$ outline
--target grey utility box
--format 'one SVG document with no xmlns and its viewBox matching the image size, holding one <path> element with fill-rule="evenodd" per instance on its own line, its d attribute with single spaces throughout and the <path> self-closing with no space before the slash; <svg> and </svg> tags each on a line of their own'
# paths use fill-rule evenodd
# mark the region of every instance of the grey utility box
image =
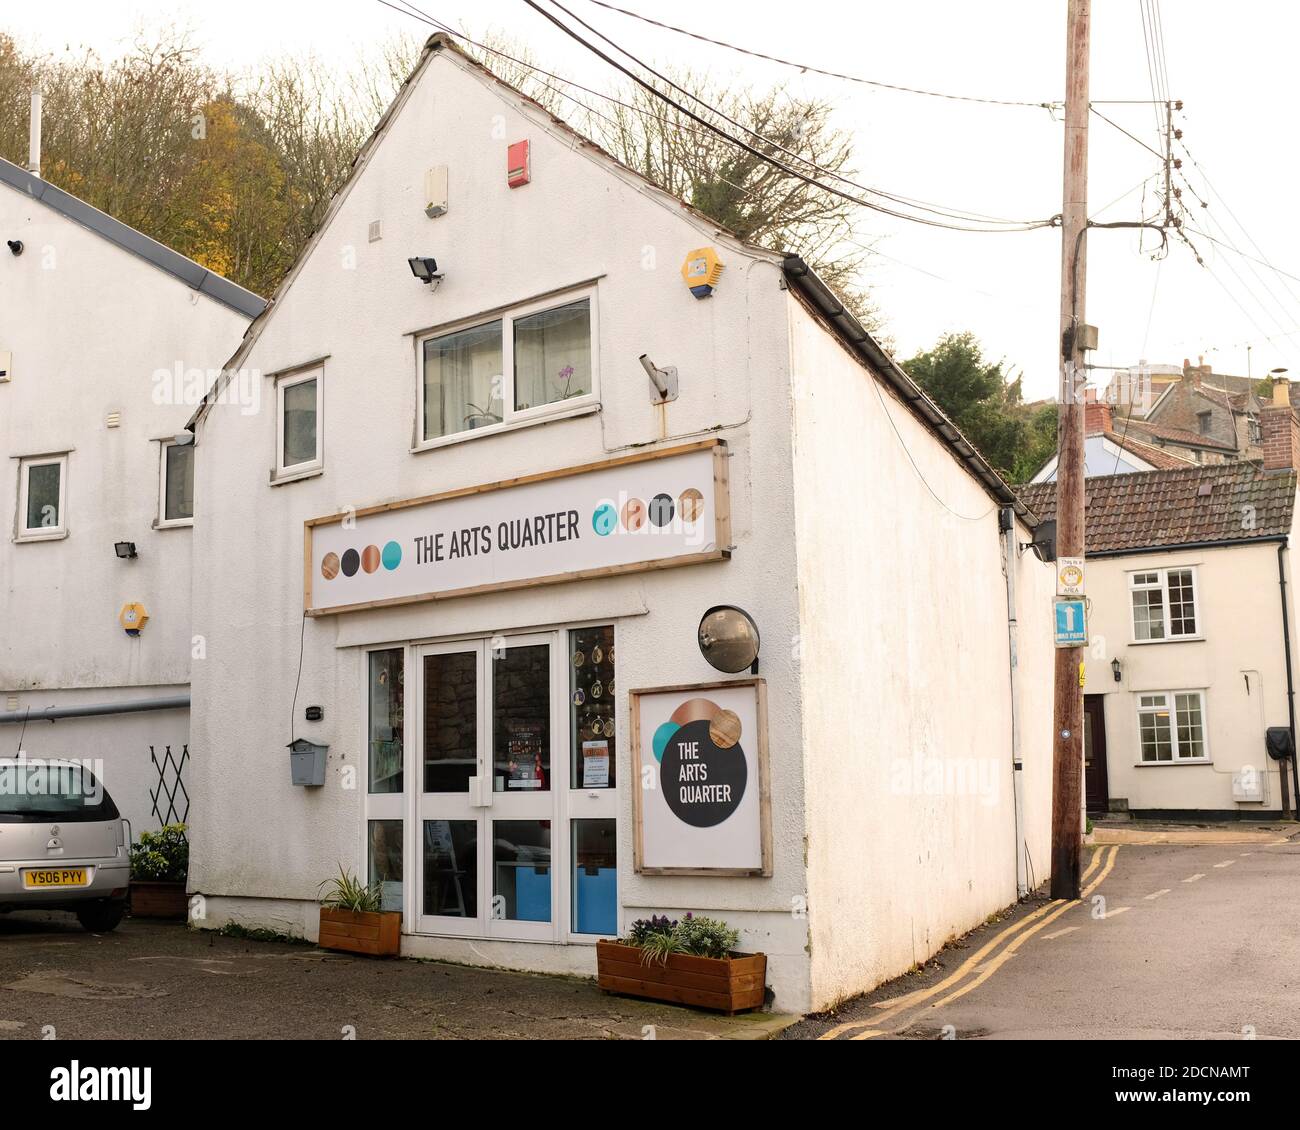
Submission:
<svg viewBox="0 0 1300 1130">
<path fill-rule="evenodd" d="M 292 784 L 296 786 L 324 786 L 325 780 L 328 746 L 314 743 L 300 737 L 289 744 Z"/>
</svg>

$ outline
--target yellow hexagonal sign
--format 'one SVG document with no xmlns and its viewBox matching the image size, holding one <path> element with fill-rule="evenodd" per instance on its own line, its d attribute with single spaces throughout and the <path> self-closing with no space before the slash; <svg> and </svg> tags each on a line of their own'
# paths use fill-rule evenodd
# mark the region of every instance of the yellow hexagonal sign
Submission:
<svg viewBox="0 0 1300 1130">
<path fill-rule="evenodd" d="M 713 248 L 705 247 L 689 252 L 681 268 L 682 277 L 695 297 L 702 298 L 711 295 L 717 283 L 724 265 Z"/>
<path fill-rule="evenodd" d="M 119 622 L 128 635 L 138 636 L 149 618 L 148 614 L 143 604 L 136 602 L 129 602 L 124 605 L 119 615 Z"/>
</svg>

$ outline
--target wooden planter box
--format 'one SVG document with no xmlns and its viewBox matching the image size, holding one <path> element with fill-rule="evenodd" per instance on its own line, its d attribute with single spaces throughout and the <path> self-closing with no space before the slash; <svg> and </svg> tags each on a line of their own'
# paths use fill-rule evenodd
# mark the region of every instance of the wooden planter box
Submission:
<svg viewBox="0 0 1300 1130">
<path fill-rule="evenodd" d="M 642 949 L 612 941 L 598 941 L 598 987 L 609 992 L 734 1013 L 759 1007 L 764 1003 L 766 962 L 765 954 L 734 954 L 726 958 L 709 958 L 671 953 L 664 964 L 657 961 L 642 962 Z"/>
<path fill-rule="evenodd" d="M 130 917 L 184 921 L 188 920 L 188 900 L 185 881 L 147 881 L 131 880 L 129 884 Z"/>
<path fill-rule="evenodd" d="M 400 948 L 401 912 L 387 911 L 360 913 L 321 906 L 320 912 L 318 945 L 322 948 L 378 956 L 398 955 Z"/>
</svg>

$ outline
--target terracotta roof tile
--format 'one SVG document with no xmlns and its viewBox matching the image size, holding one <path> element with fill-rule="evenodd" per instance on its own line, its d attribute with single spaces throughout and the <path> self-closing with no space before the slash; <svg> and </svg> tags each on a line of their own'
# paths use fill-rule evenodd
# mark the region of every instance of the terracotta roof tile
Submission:
<svg viewBox="0 0 1300 1130">
<path fill-rule="evenodd" d="M 1178 469 L 1196 465 L 1191 458 L 1182 456 L 1157 446 L 1143 442 L 1132 435 L 1126 435 L 1121 432 L 1111 431 L 1103 433 L 1106 439 L 1158 469 Z"/>
<path fill-rule="evenodd" d="M 1153 437 L 1167 440 L 1172 443 L 1226 451 L 1236 451 L 1234 444 L 1197 433 L 1153 423 L 1147 420 L 1129 419 L 1127 423 L 1128 431 L 1139 438 L 1149 438 Z M 1115 429 L 1122 433 L 1126 425 L 1121 421 Z"/>
<path fill-rule="evenodd" d="M 1276 537 L 1291 531 L 1297 480 L 1295 471 L 1264 473 L 1255 462 L 1243 462 L 1097 477 L 1086 479 L 1086 550 L 1090 554 L 1208 542 Z M 1018 489 L 1022 501 L 1044 521 L 1055 517 L 1056 483 L 1033 483 Z"/>
</svg>

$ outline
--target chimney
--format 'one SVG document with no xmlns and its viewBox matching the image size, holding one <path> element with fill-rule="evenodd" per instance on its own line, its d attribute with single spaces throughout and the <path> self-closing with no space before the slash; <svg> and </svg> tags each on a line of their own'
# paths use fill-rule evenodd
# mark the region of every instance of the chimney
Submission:
<svg viewBox="0 0 1300 1130">
<path fill-rule="evenodd" d="M 41 133 L 42 95 L 40 90 L 32 90 L 31 97 L 30 123 L 29 130 L 29 158 L 27 168 L 29 172 L 38 177 L 40 176 L 41 154 Z"/>
<path fill-rule="evenodd" d="M 1289 379 L 1279 376 L 1274 378 L 1272 385 L 1272 405 L 1290 407 Z"/>
<path fill-rule="evenodd" d="M 1265 472 L 1300 469 L 1300 421 L 1290 406 L 1286 380 L 1274 384 L 1274 403 L 1263 406 L 1260 412 L 1260 420 Z"/>
<path fill-rule="evenodd" d="M 1085 401 L 1085 435 L 1096 435 L 1113 431 L 1112 420 L 1112 407 L 1110 403 L 1104 400 L 1090 398 Z"/>
</svg>

